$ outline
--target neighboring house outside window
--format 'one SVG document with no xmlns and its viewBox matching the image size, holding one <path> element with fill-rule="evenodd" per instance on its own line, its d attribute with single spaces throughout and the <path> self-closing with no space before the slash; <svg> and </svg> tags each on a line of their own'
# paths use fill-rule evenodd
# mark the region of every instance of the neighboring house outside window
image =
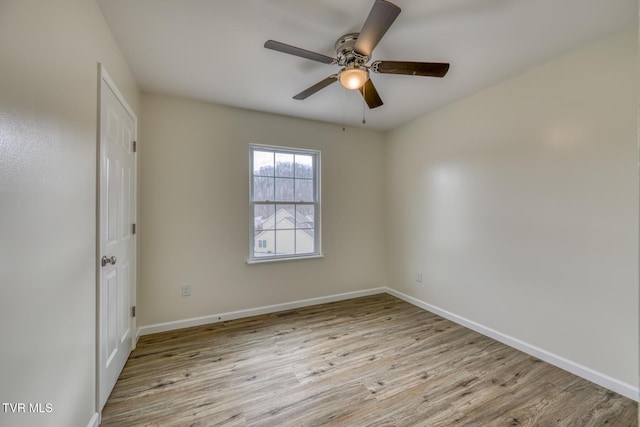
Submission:
<svg viewBox="0 0 640 427">
<path fill-rule="evenodd" d="M 320 152 L 316 151 L 259 145 L 250 145 L 250 169 L 251 173 L 250 188 L 250 199 L 252 219 L 251 223 L 250 244 L 251 250 L 249 262 L 321 256 L 319 227 L 320 221 Z"/>
</svg>

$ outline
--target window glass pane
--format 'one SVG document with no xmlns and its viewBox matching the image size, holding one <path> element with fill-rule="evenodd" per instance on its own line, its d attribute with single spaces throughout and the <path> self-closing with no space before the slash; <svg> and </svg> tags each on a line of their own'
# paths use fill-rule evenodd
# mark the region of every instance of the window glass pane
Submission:
<svg viewBox="0 0 640 427">
<path fill-rule="evenodd" d="M 275 194 L 276 200 L 281 201 L 295 201 L 294 186 L 294 178 L 275 178 Z"/>
<path fill-rule="evenodd" d="M 253 175 L 270 176 L 274 176 L 274 153 L 265 151 L 257 151 L 257 150 L 253 152 Z"/>
<path fill-rule="evenodd" d="M 276 229 L 295 229 L 295 205 L 276 205 L 275 226 Z"/>
<path fill-rule="evenodd" d="M 273 229 L 275 224 L 274 219 L 275 205 L 263 205 L 259 204 L 254 206 L 254 231 L 260 231 L 268 229 Z"/>
<path fill-rule="evenodd" d="M 301 229 L 314 229 L 314 205 L 297 205 L 296 208 L 296 228 Z"/>
<path fill-rule="evenodd" d="M 275 153 L 275 175 L 279 177 L 294 177 L 294 155 L 287 153 Z"/>
<path fill-rule="evenodd" d="M 311 179 L 314 177 L 313 168 L 313 156 L 309 155 L 295 154 L 295 174 L 296 178 L 307 178 Z"/>
<path fill-rule="evenodd" d="M 271 230 L 265 230 L 261 231 L 256 231 L 254 234 L 254 257 L 273 256 L 275 251 L 275 231 Z"/>
<path fill-rule="evenodd" d="M 314 230 L 310 229 L 300 229 L 296 231 L 296 243 L 295 254 L 313 253 L 315 251 L 314 238 Z"/>
<path fill-rule="evenodd" d="M 275 233 L 275 239 L 276 243 L 275 250 L 276 254 L 279 255 L 295 254 L 295 230 L 277 230 Z"/>
<path fill-rule="evenodd" d="M 305 179 L 296 179 L 295 188 L 295 201 L 314 202 L 314 189 L 313 180 Z"/>
<path fill-rule="evenodd" d="M 253 201 L 275 201 L 274 186 L 274 178 L 270 177 L 254 176 L 253 181 Z"/>
</svg>

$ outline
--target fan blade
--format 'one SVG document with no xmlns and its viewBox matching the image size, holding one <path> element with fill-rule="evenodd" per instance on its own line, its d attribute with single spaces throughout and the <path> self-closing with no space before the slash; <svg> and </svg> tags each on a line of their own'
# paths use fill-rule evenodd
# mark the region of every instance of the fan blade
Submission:
<svg viewBox="0 0 640 427">
<path fill-rule="evenodd" d="M 371 109 L 376 108 L 384 104 L 383 103 L 371 79 L 367 79 L 365 83 L 359 90 L 363 96 L 367 104 Z"/>
<path fill-rule="evenodd" d="M 378 73 L 387 74 L 398 74 L 437 77 L 444 77 L 447 73 L 449 69 L 449 63 L 410 62 L 402 61 L 374 61 L 371 66 L 371 70 Z"/>
<path fill-rule="evenodd" d="M 272 40 L 268 40 L 264 45 L 264 47 L 270 49 L 293 55 L 308 59 L 319 62 L 327 64 L 332 64 L 337 62 L 335 59 L 328 56 L 286 44 Z"/>
<path fill-rule="evenodd" d="M 354 50 L 358 53 L 365 56 L 370 57 L 373 50 L 395 20 L 401 10 L 399 7 L 385 0 L 376 0 L 361 30 L 357 40 L 354 46 Z"/>
<path fill-rule="evenodd" d="M 315 93 L 328 86 L 336 81 L 337 81 L 338 75 L 332 75 L 305 90 L 294 96 L 293 99 L 299 100 L 303 100 Z"/>
</svg>

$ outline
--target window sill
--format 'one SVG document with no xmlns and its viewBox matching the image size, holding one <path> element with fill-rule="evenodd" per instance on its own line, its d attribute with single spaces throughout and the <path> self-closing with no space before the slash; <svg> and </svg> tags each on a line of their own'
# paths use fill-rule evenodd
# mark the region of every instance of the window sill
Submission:
<svg viewBox="0 0 640 427">
<path fill-rule="evenodd" d="M 246 264 L 259 264 L 277 262 L 287 261 L 302 260 L 307 260 L 311 259 L 324 258 L 324 254 L 315 254 L 307 256 L 297 256 L 285 257 L 271 258 L 259 259 L 261 258 L 251 259 L 247 259 Z"/>
</svg>

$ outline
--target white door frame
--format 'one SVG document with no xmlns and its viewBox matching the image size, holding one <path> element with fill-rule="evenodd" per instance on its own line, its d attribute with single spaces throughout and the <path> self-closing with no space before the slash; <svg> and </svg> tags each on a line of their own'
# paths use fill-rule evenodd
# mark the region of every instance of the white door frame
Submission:
<svg viewBox="0 0 640 427">
<path fill-rule="evenodd" d="M 101 273 L 102 266 L 100 260 L 103 255 L 101 251 L 102 242 L 101 229 L 101 195 L 103 155 L 102 128 L 103 124 L 101 118 L 102 82 L 104 81 L 133 120 L 134 124 L 134 139 L 137 139 L 138 124 L 136 115 L 107 72 L 103 64 L 98 62 L 98 104 L 97 127 L 97 152 L 96 207 L 96 301 L 96 394 L 95 398 L 97 411 L 101 415 L 100 395 L 101 377 L 100 355 L 101 347 L 101 324 L 100 295 Z M 136 307 L 137 267 L 137 234 L 134 234 L 131 258 L 132 275 L 130 299 L 132 307 Z M 137 225 L 137 156 L 133 155 L 133 171 L 132 175 L 133 183 L 132 211 L 133 223 Z M 136 347 L 138 335 L 136 327 L 136 317 L 132 315 L 130 319 L 131 337 L 131 350 Z"/>
</svg>

